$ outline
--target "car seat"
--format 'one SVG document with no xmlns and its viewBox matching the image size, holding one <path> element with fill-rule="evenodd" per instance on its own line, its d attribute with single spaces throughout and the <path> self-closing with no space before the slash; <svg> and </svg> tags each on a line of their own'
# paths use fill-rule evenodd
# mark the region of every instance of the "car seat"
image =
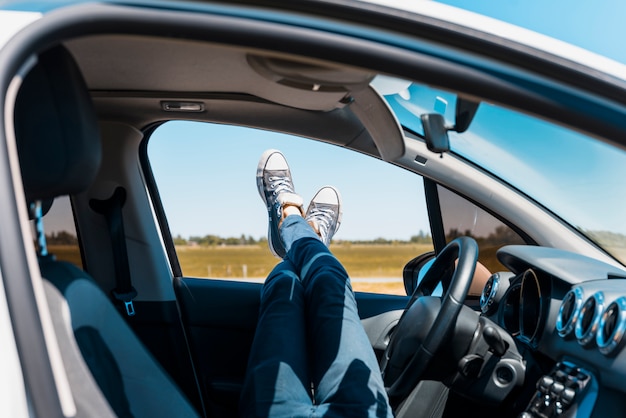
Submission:
<svg viewBox="0 0 626 418">
<path fill-rule="evenodd" d="M 111 301 L 88 274 L 69 263 L 57 261 L 43 251 L 40 255 L 40 267 L 53 324 L 77 410 L 77 416 L 189 417 L 198 415 L 189 402 L 124 321 Z M 17 97 L 15 107 L 15 133 L 25 194 L 29 207 L 37 207 L 36 203 L 49 201 L 59 196 L 80 193 L 90 185 L 98 171 L 101 157 L 101 149 L 96 116 L 85 83 L 71 54 L 62 46 L 57 46 L 39 55 L 37 62 L 24 79 Z"/>
</svg>

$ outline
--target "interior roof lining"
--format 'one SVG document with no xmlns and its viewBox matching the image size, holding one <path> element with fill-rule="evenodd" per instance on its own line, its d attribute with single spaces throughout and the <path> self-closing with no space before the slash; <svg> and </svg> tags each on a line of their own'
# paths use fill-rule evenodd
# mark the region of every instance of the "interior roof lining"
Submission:
<svg viewBox="0 0 626 418">
<path fill-rule="evenodd" d="M 378 158 L 379 154 L 370 135 L 361 122 L 347 106 L 330 112 L 316 112 L 282 106 L 250 97 L 245 98 L 239 94 L 199 95 L 189 96 L 170 93 L 161 95 L 152 92 L 130 97 L 126 94 L 114 95 L 111 91 L 103 95 L 96 93 L 93 98 L 100 120 L 116 121 L 126 123 L 142 129 L 157 123 L 170 120 L 185 120 L 231 124 L 241 126 L 271 130 L 304 137 L 351 148 Z M 194 101 L 203 103 L 205 108 L 203 112 L 194 113 L 165 111 L 160 104 L 164 101 Z"/>
<path fill-rule="evenodd" d="M 368 135 L 358 135 L 376 145 L 364 147 L 369 152 L 391 162 L 404 154 L 403 134 L 399 124 L 384 100 L 369 85 L 375 74 L 343 65 L 325 65 L 318 60 L 293 59 L 284 54 L 269 53 L 263 56 L 260 51 L 229 47 L 208 42 L 186 41 L 161 37 L 109 35 L 76 38 L 66 43 L 81 68 L 98 107 L 105 106 L 101 97 L 118 95 L 117 104 L 121 110 L 127 107 L 122 97 L 146 97 L 162 94 L 177 95 L 183 100 L 208 94 L 240 94 L 239 99 L 250 99 L 259 103 L 263 101 L 284 105 L 275 108 L 274 113 L 284 112 L 283 118 L 272 118 L 266 121 L 244 115 L 236 116 L 237 109 L 230 115 L 224 115 L 223 121 L 247 121 L 249 125 L 310 137 L 344 145 L 351 142 L 356 137 L 336 139 L 337 131 L 341 131 L 342 118 L 324 117 L 325 113 L 349 113 L 354 121 L 361 120 L 360 131 L 366 130 Z M 136 122 L 145 126 L 155 122 L 154 107 L 142 108 L 137 100 L 133 105 L 133 113 L 143 115 Z M 292 108 L 308 111 L 320 111 L 316 117 L 300 117 L 298 112 L 290 112 Z M 114 109 L 110 106 L 100 112 L 110 118 L 115 115 Z M 312 120 L 319 125 L 329 125 L 323 130 L 307 126 Z M 129 108 L 117 114 L 128 121 Z M 161 112 L 160 117 L 164 119 L 172 117 L 172 113 Z M 215 110 L 213 99 L 204 106 Z M 210 117 L 213 121 L 221 113 L 214 111 Z M 352 108 L 349 112 L 340 112 L 343 107 Z M 201 115 L 193 115 L 193 119 L 201 119 Z M 293 120 L 300 120 L 300 125 L 293 124 Z"/>
<path fill-rule="evenodd" d="M 329 110 L 343 106 L 342 101 L 352 90 L 366 88 L 373 77 L 373 73 L 345 66 L 327 64 L 323 66 L 317 61 L 290 58 L 285 55 L 240 48 L 230 47 L 213 43 L 159 36 L 105 34 L 77 38 L 64 43 L 73 54 L 91 90 L 150 90 L 233 92 L 246 93 L 290 106 L 313 110 Z"/>
</svg>

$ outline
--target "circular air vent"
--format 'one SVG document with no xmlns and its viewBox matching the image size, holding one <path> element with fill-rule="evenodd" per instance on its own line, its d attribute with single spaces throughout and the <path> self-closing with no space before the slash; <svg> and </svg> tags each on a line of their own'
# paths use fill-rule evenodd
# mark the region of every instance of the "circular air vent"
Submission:
<svg viewBox="0 0 626 418">
<path fill-rule="evenodd" d="M 562 338 L 572 334 L 583 304 L 583 294 L 582 289 L 577 287 L 569 291 L 565 296 L 562 302 L 557 316 L 556 329 L 558 333 Z"/>
<path fill-rule="evenodd" d="M 600 319 L 596 338 L 596 342 L 600 351 L 606 355 L 611 354 L 620 344 L 626 330 L 626 297 L 621 297 L 610 304 L 603 312 Z"/>
<path fill-rule="evenodd" d="M 581 345 L 586 346 L 594 341 L 599 322 L 604 306 L 604 297 L 602 292 L 596 292 L 584 302 L 574 328 L 576 338 Z"/>
<path fill-rule="evenodd" d="M 481 294 L 479 304 L 480 302 L 481 311 L 485 314 L 489 312 L 494 305 L 495 298 L 497 294 L 499 286 L 500 281 L 500 277 L 498 273 L 494 273 L 494 274 L 490 276 L 485 285 Z"/>
</svg>

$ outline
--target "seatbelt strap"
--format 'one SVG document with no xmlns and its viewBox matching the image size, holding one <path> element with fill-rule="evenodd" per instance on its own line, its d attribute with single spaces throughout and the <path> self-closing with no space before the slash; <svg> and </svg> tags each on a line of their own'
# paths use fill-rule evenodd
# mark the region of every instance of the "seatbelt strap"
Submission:
<svg viewBox="0 0 626 418">
<path fill-rule="evenodd" d="M 30 216 L 34 221 L 35 225 L 36 239 L 37 243 L 36 248 L 38 262 L 40 266 L 44 265 L 45 263 L 56 262 L 56 256 L 52 253 L 48 252 L 47 243 L 43 219 L 43 215 L 44 209 L 43 210 L 44 202 L 37 200 L 36 201 L 29 203 L 29 208 Z M 52 204 L 52 199 L 46 203 L 47 209 L 49 209 Z"/>
<path fill-rule="evenodd" d="M 104 216 L 108 225 L 113 254 L 115 271 L 116 287 L 111 293 L 115 299 L 123 303 L 128 317 L 136 315 L 133 303 L 133 299 L 137 296 L 137 292 L 132 285 L 126 244 L 126 240 L 123 222 L 122 209 L 126 199 L 126 190 L 122 187 L 117 187 L 112 196 L 108 199 L 103 200 L 91 199 L 89 203 L 92 210 Z"/>
<path fill-rule="evenodd" d="M 31 216 L 34 220 L 35 224 L 36 237 L 37 245 L 37 252 L 38 256 L 46 257 L 48 254 L 47 244 L 43 222 L 42 200 L 37 200 L 29 204 L 29 211 L 31 212 Z"/>
</svg>

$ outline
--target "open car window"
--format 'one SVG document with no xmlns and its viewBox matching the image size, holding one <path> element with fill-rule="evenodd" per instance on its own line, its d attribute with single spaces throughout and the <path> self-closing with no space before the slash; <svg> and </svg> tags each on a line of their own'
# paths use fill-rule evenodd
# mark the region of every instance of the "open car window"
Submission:
<svg viewBox="0 0 626 418">
<path fill-rule="evenodd" d="M 264 150 L 271 148 L 280 149 L 288 158 L 297 192 L 303 196 L 306 205 L 318 189 L 325 185 L 333 185 L 341 191 L 343 202 L 343 218 L 341 226 L 331 243 L 332 250 L 348 270 L 355 290 L 380 293 L 405 294 L 401 271 L 408 260 L 433 249 L 425 202 L 422 178 L 418 175 L 389 165 L 370 157 L 341 149 L 332 145 L 267 131 L 223 125 L 195 122 L 169 122 L 156 129 L 148 142 L 148 158 L 164 209 L 183 276 L 262 282 L 279 260 L 270 253 L 267 243 L 267 214 L 256 188 L 255 177 L 258 159 Z"/>
</svg>

